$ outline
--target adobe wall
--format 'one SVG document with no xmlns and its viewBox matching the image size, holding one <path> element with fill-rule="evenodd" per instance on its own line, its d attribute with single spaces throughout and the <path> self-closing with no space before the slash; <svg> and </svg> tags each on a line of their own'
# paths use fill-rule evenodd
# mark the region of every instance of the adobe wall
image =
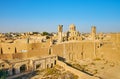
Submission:
<svg viewBox="0 0 120 79">
<path fill-rule="evenodd" d="M 23 50 L 27 50 L 27 44 L 15 43 L 0 43 L 0 45 L 2 49 L 3 54 L 14 54 L 15 53 L 15 49 L 16 49 L 16 53 L 19 52 L 21 52 Z"/>
<path fill-rule="evenodd" d="M 21 43 L 0 43 L 0 54 L 1 60 L 3 56 L 3 60 L 6 56 L 6 59 L 21 58 L 19 59 L 30 57 L 35 57 L 33 56 L 37 57 L 49 55 L 48 50 L 49 52 L 49 42 L 46 42 L 42 43 L 33 43 L 29 44 Z"/>
<path fill-rule="evenodd" d="M 77 60 L 85 58 L 94 58 L 94 43 L 89 41 L 87 42 L 69 42 L 63 43 L 56 45 L 55 44 L 52 48 L 52 54 L 57 54 L 59 56 L 67 58 L 69 60 Z"/>
<path fill-rule="evenodd" d="M 2 54 L 1 56 L 0 54 L 0 59 L 6 60 L 7 59 L 13 59 L 13 58 L 12 54 Z"/>
<path fill-rule="evenodd" d="M 48 50 L 49 52 L 49 43 L 31 43 L 33 44 L 29 44 L 28 47 L 28 57 L 40 57 L 49 55 Z"/>
<path fill-rule="evenodd" d="M 33 50 L 29 51 L 27 56 L 29 57 L 27 58 L 34 57 L 40 57 L 49 55 L 48 52 L 48 48 L 44 48 L 37 50 Z"/>
<path fill-rule="evenodd" d="M 120 43 L 117 44 L 113 42 L 104 42 L 103 47 L 102 45 L 99 49 L 98 47 L 96 51 L 98 53 L 96 53 L 99 58 L 107 59 L 108 60 L 118 62 L 120 61 Z"/>
<path fill-rule="evenodd" d="M 28 53 L 15 53 L 17 54 L 12 54 L 14 60 L 15 59 L 26 59 L 28 56 L 27 57 Z"/>
<path fill-rule="evenodd" d="M 71 60 L 73 61 L 87 58 L 94 59 L 94 58 L 105 59 L 110 61 L 119 62 L 120 60 L 120 43 L 117 43 L 117 44 L 114 42 L 103 42 L 103 45 L 99 46 L 100 42 L 97 42 L 95 43 L 91 41 L 85 41 L 87 42 L 82 41 L 84 42 L 68 42 L 59 44 L 52 46 L 52 54 L 55 54 L 62 57 L 66 58 L 68 61 Z"/>
<path fill-rule="evenodd" d="M 79 41 L 79 42 L 77 41 L 65 42 L 58 44 L 52 45 L 52 47 L 51 47 L 50 47 L 50 43 L 49 41 L 41 43 L 32 43 L 28 44 L 22 43 L 0 43 L 0 59 L 6 59 L 21 58 L 21 59 L 23 58 L 36 57 L 40 57 L 45 56 L 53 54 L 66 58 L 69 61 L 70 60 L 74 61 L 86 58 L 90 58 L 92 59 L 96 57 L 98 58 L 105 59 L 112 61 L 118 61 L 119 63 L 120 59 L 120 43 L 119 41 L 120 39 L 118 39 L 118 42 L 110 42 L 112 41 L 107 42 L 103 42 L 103 45 L 99 47 L 98 47 L 100 42 L 93 43 L 95 42 L 91 41 Z M 50 48 L 51 48 L 51 54 L 49 52 Z M 22 52 L 22 50 L 26 50 L 26 52 Z"/>
<path fill-rule="evenodd" d="M 120 43 L 120 33 L 110 33 L 112 34 L 107 34 L 107 36 L 110 36 L 110 41 L 113 42 Z"/>
</svg>

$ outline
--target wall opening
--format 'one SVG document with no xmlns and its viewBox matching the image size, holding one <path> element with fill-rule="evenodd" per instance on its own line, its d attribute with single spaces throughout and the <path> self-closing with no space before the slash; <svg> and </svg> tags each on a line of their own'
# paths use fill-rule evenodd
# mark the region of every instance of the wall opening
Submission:
<svg viewBox="0 0 120 79">
<path fill-rule="evenodd" d="M 1 47 L 1 52 L 0 50 L 1 54 L 3 54 L 3 51 Z"/>
<path fill-rule="evenodd" d="M 15 53 L 17 53 L 17 50 L 15 46 Z"/>
<path fill-rule="evenodd" d="M 81 52 L 81 56 L 83 60 L 83 52 Z"/>
<path fill-rule="evenodd" d="M 27 69 L 26 65 L 24 63 L 21 67 L 20 65 L 20 73 L 25 72 Z"/>
<path fill-rule="evenodd" d="M 53 63 L 51 63 L 51 68 L 53 68 Z"/>
<path fill-rule="evenodd" d="M 49 55 L 51 55 L 51 47 L 49 50 Z"/>
<path fill-rule="evenodd" d="M 12 70 L 12 74 L 15 75 L 16 74 L 15 70 L 16 71 L 14 67 Z"/>
<path fill-rule="evenodd" d="M 37 64 L 36 67 L 36 69 L 39 69 L 41 66 L 41 64 Z"/>
<path fill-rule="evenodd" d="M 10 47 L 7 48 L 10 50 Z"/>
<path fill-rule="evenodd" d="M 56 64 L 56 59 L 54 62 L 55 66 Z"/>
<path fill-rule="evenodd" d="M 49 64 L 47 64 L 47 68 L 49 68 Z"/>
<path fill-rule="evenodd" d="M 6 65 L 2 64 L 2 68 L 3 67 Z"/>
</svg>

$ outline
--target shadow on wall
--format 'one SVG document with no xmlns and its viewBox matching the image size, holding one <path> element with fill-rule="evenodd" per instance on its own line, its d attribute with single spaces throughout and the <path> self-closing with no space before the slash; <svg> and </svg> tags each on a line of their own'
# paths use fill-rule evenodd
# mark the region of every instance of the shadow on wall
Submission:
<svg viewBox="0 0 120 79">
<path fill-rule="evenodd" d="M 58 60 L 63 61 L 64 63 L 65 59 L 65 58 L 58 56 Z"/>
</svg>

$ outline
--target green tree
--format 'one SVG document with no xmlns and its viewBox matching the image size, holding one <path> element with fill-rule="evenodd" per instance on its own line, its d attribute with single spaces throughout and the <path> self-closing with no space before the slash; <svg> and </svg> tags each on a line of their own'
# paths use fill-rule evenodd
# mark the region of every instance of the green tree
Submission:
<svg viewBox="0 0 120 79">
<path fill-rule="evenodd" d="M 47 35 L 51 35 L 47 32 L 43 32 L 42 34 L 43 36 Z"/>
</svg>

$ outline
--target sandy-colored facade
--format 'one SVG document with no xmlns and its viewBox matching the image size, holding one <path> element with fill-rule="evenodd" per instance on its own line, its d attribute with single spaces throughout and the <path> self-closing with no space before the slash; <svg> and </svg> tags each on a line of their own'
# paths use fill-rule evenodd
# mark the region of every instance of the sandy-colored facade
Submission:
<svg viewBox="0 0 120 79">
<path fill-rule="evenodd" d="M 76 30 L 76 26 L 73 24 L 71 24 L 68 32 L 66 32 L 66 36 L 63 36 L 63 25 L 59 25 L 58 28 L 57 43 L 54 44 L 53 40 L 54 40 L 54 37 L 51 37 L 52 39 L 48 39 L 44 42 L 37 42 L 39 43 L 34 42 L 30 42 L 31 40 L 30 41 L 29 39 L 29 43 L 27 38 L 23 40 L 24 39 L 20 39 L 16 41 L 18 42 L 10 43 L 0 43 L 0 58 L 3 59 L 14 59 L 18 58 L 20 59 L 32 57 L 38 57 L 52 55 L 56 55 L 60 56 L 64 58 L 68 61 L 75 61 L 80 59 L 89 58 L 99 58 L 111 60 L 115 61 L 119 61 L 120 60 L 119 56 L 120 48 L 120 33 L 117 33 L 101 34 L 102 33 L 98 34 L 96 32 L 96 27 L 94 26 L 91 27 L 91 33 L 86 37 L 77 31 Z"/>
<path fill-rule="evenodd" d="M 39 57 L 54 56 L 54 55 L 59 57 L 63 59 L 63 60 L 67 62 L 72 62 L 70 61 L 76 62 L 83 59 L 95 59 L 97 58 L 106 60 L 120 63 L 120 33 L 97 33 L 96 30 L 97 28 L 94 26 L 91 27 L 91 33 L 87 34 L 82 34 L 78 31 L 76 30 L 76 26 L 73 24 L 71 24 L 69 28 L 68 32 L 63 33 L 63 25 L 59 25 L 58 27 L 58 31 L 57 36 L 52 36 L 48 39 L 46 39 L 46 37 L 39 36 L 39 38 L 36 37 L 38 36 L 29 36 L 29 39 L 28 36 L 23 36 L 28 38 L 21 39 L 17 39 L 13 42 L 11 43 L 1 42 L 0 45 L 0 59 L 3 60 L 14 60 L 18 59 L 22 60 L 34 57 Z M 27 68 L 30 61 L 25 60 L 27 64 Z M 57 59 L 54 59 L 54 63 L 55 61 Z M 1 63 L 1 65 L 3 64 L 5 63 Z M 21 66 L 20 64 L 19 68 Z M 42 40 L 44 39 L 45 41 Z"/>
</svg>

